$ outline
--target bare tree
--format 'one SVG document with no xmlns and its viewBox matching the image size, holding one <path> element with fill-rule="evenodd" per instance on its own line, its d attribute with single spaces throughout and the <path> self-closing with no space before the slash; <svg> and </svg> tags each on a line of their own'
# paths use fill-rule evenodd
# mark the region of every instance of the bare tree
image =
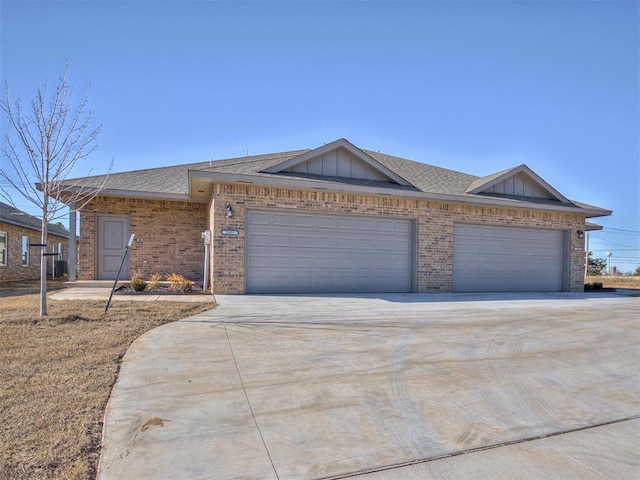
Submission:
<svg viewBox="0 0 640 480">
<path fill-rule="evenodd" d="M 27 200 L 38 207 L 41 213 L 41 244 L 46 245 L 48 224 L 66 214 L 65 204 L 75 205 L 75 211 L 79 210 L 95 197 L 104 186 L 108 175 L 93 188 L 81 188 L 66 179 L 73 168 L 81 161 L 89 157 L 96 149 L 101 126 L 93 126 L 93 118 L 87 107 L 88 95 L 84 95 L 76 107 L 72 105 L 73 90 L 68 81 L 68 69 L 66 68 L 50 97 L 47 96 L 47 85 L 46 81 L 31 101 L 28 111 L 23 110 L 20 97 L 11 103 L 7 83 L 4 99 L 0 100 L 0 107 L 4 113 L 9 126 L 2 149 L 10 167 L 0 169 L 0 178 Z M 47 316 L 46 295 L 46 275 L 45 248 L 41 246 L 40 295 L 40 316 Z M 15 203 L 8 188 L 0 186 L 0 195 L 15 207 Z M 112 162 L 107 169 L 110 173 Z"/>
</svg>

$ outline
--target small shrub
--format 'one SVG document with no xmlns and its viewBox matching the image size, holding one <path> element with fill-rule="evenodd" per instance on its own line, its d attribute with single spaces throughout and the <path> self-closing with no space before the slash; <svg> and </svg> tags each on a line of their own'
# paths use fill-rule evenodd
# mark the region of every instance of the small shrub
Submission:
<svg viewBox="0 0 640 480">
<path fill-rule="evenodd" d="M 603 283 L 601 282 L 594 282 L 593 285 L 593 290 L 601 290 L 603 287 Z"/>
<path fill-rule="evenodd" d="M 130 281 L 130 285 L 134 290 L 138 292 L 143 291 L 147 287 L 147 283 L 141 276 L 137 275 L 135 275 Z"/>
<path fill-rule="evenodd" d="M 146 287 L 148 291 L 149 290 L 156 290 L 160 287 L 160 283 L 162 279 L 162 275 L 158 273 L 155 273 L 151 275 Z"/>
<path fill-rule="evenodd" d="M 186 279 L 182 276 L 177 274 L 171 274 L 166 276 L 169 283 L 169 289 L 173 291 L 187 292 L 191 291 L 195 283 Z"/>
</svg>

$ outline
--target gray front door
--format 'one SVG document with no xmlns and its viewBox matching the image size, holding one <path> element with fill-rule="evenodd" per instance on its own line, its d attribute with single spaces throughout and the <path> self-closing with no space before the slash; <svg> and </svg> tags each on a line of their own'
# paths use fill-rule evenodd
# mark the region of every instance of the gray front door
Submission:
<svg viewBox="0 0 640 480">
<path fill-rule="evenodd" d="M 122 263 L 129 237 L 129 218 L 122 216 L 99 216 L 97 230 L 97 250 L 98 259 L 97 278 L 101 280 L 111 280 L 115 279 Z M 129 279 L 128 258 L 122 268 L 120 278 L 125 279 Z"/>
<path fill-rule="evenodd" d="M 412 292 L 413 252 L 412 220 L 403 219 L 350 216 L 282 211 L 248 211 L 247 215 L 246 266 L 246 293 L 317 293 L 354 292 Z"/>
</svg>

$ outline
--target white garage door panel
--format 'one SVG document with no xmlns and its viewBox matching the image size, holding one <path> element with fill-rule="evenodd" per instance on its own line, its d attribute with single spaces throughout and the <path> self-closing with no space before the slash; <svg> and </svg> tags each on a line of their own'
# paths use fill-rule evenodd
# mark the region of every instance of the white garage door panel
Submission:
<svg viewBox="0 0 640 480">
<path fill-rule="evenodd" d="M 412 285 L 412 229 L 410 220 L 365 218 L 278 212 L 249 212 L 247 213 L 246 276 L 247 293 L 321 293 L 344 292 L 410 292 Z"/>
<path fill-rule="evenodd" d="M 464 225 L 454 225 L 454 291 L 459 292 L 486 291 L 562 291 L 564 258 L 563 251 L 563 232 L 554 230 L 542 230 Z"/>
</svg>

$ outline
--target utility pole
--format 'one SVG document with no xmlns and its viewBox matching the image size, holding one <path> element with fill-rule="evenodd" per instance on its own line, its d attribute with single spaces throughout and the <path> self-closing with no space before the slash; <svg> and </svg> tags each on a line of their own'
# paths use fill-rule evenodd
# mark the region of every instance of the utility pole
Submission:
<svg viewBox="0 0 640 480">
<path fill-rule="evenodd" d="M 584 276 L 588 278 L 589 266 L 589 230 L 585 231 L 585 271 Z"/>
</svg>

